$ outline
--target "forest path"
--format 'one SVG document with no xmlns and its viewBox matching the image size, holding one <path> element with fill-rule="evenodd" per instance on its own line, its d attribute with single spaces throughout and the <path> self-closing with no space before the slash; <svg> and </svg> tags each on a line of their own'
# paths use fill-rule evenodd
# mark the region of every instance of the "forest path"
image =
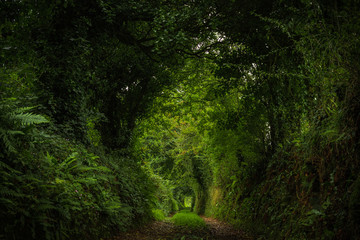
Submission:
<svg viewBox="0 0 360 240">
<path fill-rule="evenodd" d="M 108 240 L 248 240 L 253 239 L 242 231 L 234 229 L 231 225 L 228 224 L 215 219 L 202 216 L 205 222 L 207 227 L 203 229 L 192 230 L 185 227 L 175 226 L 172 222 L 168 221 L 155 221 L 139 229 L 120 234 Z"/>
</svg>

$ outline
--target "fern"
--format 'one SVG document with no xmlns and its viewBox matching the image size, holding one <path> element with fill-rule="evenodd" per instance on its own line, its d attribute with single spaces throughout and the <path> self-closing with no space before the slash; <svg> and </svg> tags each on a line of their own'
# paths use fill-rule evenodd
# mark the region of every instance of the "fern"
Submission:
<svg viewBox="0 0 360 240">
<path fill-rule="evenodd" d="M 11 119 L 23 126 L 28 126 L 36 124 L 47 123 L 49 122 L 46 118 L 40 115 L 35 114 L 31 113 L 26 113 L 23 112 L 19 113 L 14 113 L 11 115 Z"/>
<path fill-rule="evenodd" d="M 6 151 L 15 153 L 18 141 L 17 137 L 20 135 L 26 135 L 26 131 L 28 127 L 38 124 L 47 123 L 49 122 L 44 116 L 27 112 L 33 109 L 35 107 L 18 107 L 18 101 L 14 98 L 9 98 L 0 100 L 0 145 L 3 145 Z"/>
<path fill-rule="evenodd" d="M 2 141 L 3 146 L 4 144 L 5 149 L 6 149 L 10 152 L 16 152 L 16 148 L 15 150 L 14 144 L 12 140 L 12 135 L 8 133 L 10 132 L 5 130 L 1 128 L 0 129 L 0 138 Z"/>
</svg>

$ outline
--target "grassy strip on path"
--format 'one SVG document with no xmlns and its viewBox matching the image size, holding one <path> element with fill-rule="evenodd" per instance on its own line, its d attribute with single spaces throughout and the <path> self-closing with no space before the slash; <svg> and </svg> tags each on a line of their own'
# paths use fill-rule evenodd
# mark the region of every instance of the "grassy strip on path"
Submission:
<svg viewBox="0 0 360 240">
<path fill-rule="evenodd" d="M 188 210 L 183 210 L 178 213 L 175 214 L 171 219 L 171 220 L 174 224 L 178 226 L 182 226 L 187 227 L 192 229 L 205 228 L 206 226 L 206 224 L 204 220 L 195 213 Z"/>
</svg>

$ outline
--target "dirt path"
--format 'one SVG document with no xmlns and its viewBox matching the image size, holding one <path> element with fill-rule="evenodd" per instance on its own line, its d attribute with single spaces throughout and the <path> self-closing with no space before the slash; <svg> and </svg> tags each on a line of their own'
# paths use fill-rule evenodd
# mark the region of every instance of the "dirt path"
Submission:
<svg viewBox="0 0 360 240">
<path fill-rule="evenodd" d="M 210 238 L 205 238 L 205 239 L 228 240 L 248 240 L 252 239 L 251 237 L 246 234 L 242 231 L 234 229 L 230 224 L 225 223 L 213 218 L 209 218 L 205 217 L 202 216 L 208 227 L 208 231 L 210 232 Z"/>
<path fill-rule="evenodd" d="M 203 229 L 192 230 L 182 227 L 176 226 L 170 222 L 166 221 L 161 221 L 163 222 L 156 221 L 149 224 L 140 229 L 120 234 L 112 238 L 111 240 L 248 240 L 252 239 L 243 232 L 234 229 L 231 225 L 224 223 L 212 218 L 202 217 L 205 220 L 207 227 Z"/>
</svg>

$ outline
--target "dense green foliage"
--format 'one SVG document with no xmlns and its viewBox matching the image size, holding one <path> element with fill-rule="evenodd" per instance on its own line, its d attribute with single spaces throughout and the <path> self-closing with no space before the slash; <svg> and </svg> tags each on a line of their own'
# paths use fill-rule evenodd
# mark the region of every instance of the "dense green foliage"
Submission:
<svg viewBox="0 0 360 240">
<path fill-rule="evenodd" d="M 141 144 L 147 153 L 143 157 L 144 161 L 159 174 L 174 182 L 174 197 L 180 192 L 182 197 L 192 195 L 195 201 L 193 206 L 195 211 L 219 217 L 268 238 L 275 239 L 357 239 L 359 235 L 358 222 L 359 120 L 359 21 L 359 1 L 334 1 L 330 4 L 324 2 L 304 1 L 297 3 L 281 1 L 254 1 L 243 4 L 236 0 L 225 4 L 218 0 L 214 5 L 214 14 L 208 23 L 221 39 L 219 45 L 203 54 L 203 58 L 188 60 L 184 67 L 173 73 L 172 77 L 179 83 L 174 90 L 166 91 L 158 98 L 157 107 L 151 119 L 144 123 L 145 133 Z"/>
<path fill-rule="evenodd" d="M 360 165 L 360 83 L 359 78 L 360 4 L 358 0 L 304 0 L 300 1 L 264 0 L 242 1 L 206 0 L 186 1 L 170 0 L 141 1 L 65 0 L 49 2 L 42 0 L 17 1 L 9 0 L 0 2 L 0 214 L 1 220 L 0 239 L 99 239 L 119 230 L 125 230 L 152 218 L 160 219 L 187 206 L 191 198 L 193 211 L 223 219 L 267 239 L 359 239 Z"/>
<path fill-rule="evenodd" d="M 137 2 L 93 1 L 0 1 L 0 17 L 0 157 L 0 207 L 1 219 L 0 238 L 11 239 L 96 239 L 109 236 L 116 231 L 125 230 L 152 217 L 151 208 L 157 205 L 156 185 L 138 163 L 131 150 L 132 133 L 136 120 L 140 118 L 162 88 L 169 85 L 166 56 L 158 53 L 157 47 L 160 36 L 155 34 L 155 29 L 161 26 L 160 2 L 145 3 Z"/>
<path fill-rule="evenodd" d="M 134 224 L 139 224 L 146 216 L 150 216 L 150 202 L 154 186 L 149 181 L 148 177 L 137 164 L 122 156 L 103 154 L 96 155 L 85 148 L 83 145 L 57 135 L 49 128 L 39 126 L 50 122 L 45 117 L 29 112 L 33 108 L 16 106 L 22 101 L 10 98 L 1 101 L 2 114 L 0 118 L 1 126 L 1 143 L 2 148 L 0 170 L 1 238 L 10 239 L 48 239 L 97 238 L 107 236 L 116 230 L 124 230 Z"/>
<path fill-rule="evenodd" d="M 117 158 L 118 164 L 114 164 L 115 160 L 107 156 L 99 157 L 89 152 L 81 146 L 71 143 L 67 140 L 53 136 L 48 140 L 35 143 L 36 147 L 23 150 L 11 163 L 2 162 L 1 169 L 1 203 L 2 229 L 3 237 L 19 239 L 25 238 L 43 239 L 57 239 L 82 237 L 92 238 L 107 236 L 112 232 L 119 229 L 123 230 L 137 222 L 139 217 L 144 215 L 150 192 L 145 184 L 148 178 L 140 170 L 128 163 L 125 159 Z M 129 175 L 129 168 L 132 168 L 133 175 Z M 45 149 L 51 149 L 51 153 L 45 153 Z"/>
</svg>

